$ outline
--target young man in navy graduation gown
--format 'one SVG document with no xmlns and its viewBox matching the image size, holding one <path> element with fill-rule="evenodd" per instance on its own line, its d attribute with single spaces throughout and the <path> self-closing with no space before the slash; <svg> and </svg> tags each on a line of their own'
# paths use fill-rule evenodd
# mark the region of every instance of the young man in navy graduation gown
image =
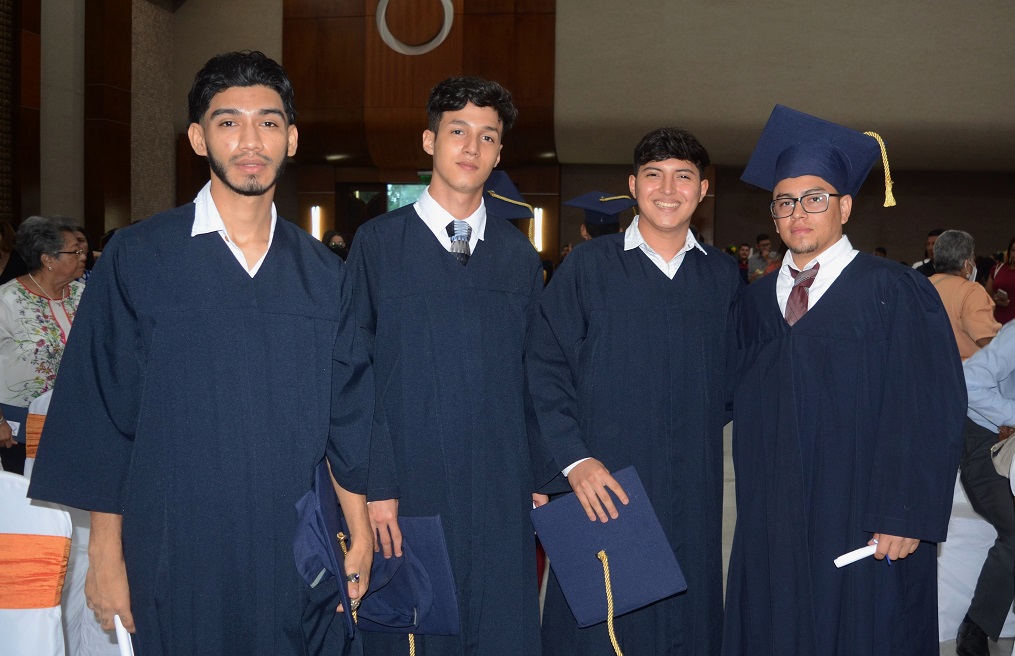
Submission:
<svg viewBox="0 0 1015 656">
<path fill-rule="evenodd" d="M 458 596 L 461 636 L 416 636 L 416 647 L 429 655 L 487 654 L 533 656 L 539 653 L 534 537 L 528 516 L 534 488 L 527 433 L 523 349 L 529 306 L 542 288 L 542 267 L 537 254 L 520 230 L 485 208 L 483 185 L 499 160 L 502 141 L 517 115 L 508 92 L 496 83 L 467 77 L 446 79 L 433 89 L 428 102 L 429 126 L 422 134 L 422 148 L 433 157 L 433 179 L 418 201 L 366 223 L 356 233 L 348 260 L 353 278 L 357 320 L 372 357 L 377 387 L 369 478 L 370 516 L 385 556 L 401 553 L 398 516 L 441 516 Z M 407 636 L 364 632 L 363 644 L 366 655 L 408 653 Z"/>
<path fill-rule="evenodd" d="M 735 346 L 733 453 L 736 474 L 737 522 L 728 575 L 723 651 L 724 656 L 775 656 L 805 654 L 828 656 L 924 656 L 938 653 L 935 543 L 945 539 L 960 449 L 966 401 L 961 365 L 951 327 L 938 295 L 925 277 L 911 269 L 855 250 L 843 232 L 862 182 L 882 153 L 876 138 L 777 106 L 742 179 L 772 192 L 771 212 L 777 232 L 789 249 L 779 270 L 748 286 L 737 301 L 731 338 Z M 839 555 L 876 543 L 875 555 L 838 569 L 833 562 Z"/>
<path fill-rule="evenodd" d="M 720 251 L 697 242 L 689 229 L 692 215 L 709 188 L 704 172 L 710 161 L 705 148 L 688 132 L 665 127 L 646 135 L 637 146 L 629 186 L 640 212 L 626 232 L 603 236 L 576 246 L 556 273 L 537 306 L 527 354 L 529 383 L 545 451 L 551 454 L 557 476 L 546 489 L 556 492 L 574 490 L 591 521 L 607 521 L 626 511 L 611 500 L 610 489 L 626 504 L 627 496 L 610 473 L 634 465 L 688 582 L 687 592 L 615 618 L 616 636 L 624 653 L 707 656 L 718 652 L 722 618 L 722 559 L 721 536 L 723 461 L 722 429 L 726 419 L 726 333 L 730 307 L 742 284 L 736 263 Z M 613 654 L 606 623 L 579 629 L 555 577 L 551 572 L 544 608 L 542 635 L 544 654 Z"/>
<path fill-rule="evenodd" d="M 373 387 L 365 352 L 357 347 L 342 262 L 296 225 L 277 218 L 272 196 L 286 159 L 297 151 L 293 90 L 282 67 L 259 52 L 217 55 L 197 74 L 189 99 L 191 146 L 210 163 L 211 179 L 193 202 L 118 231 L 100 258 L 81 304 L 57 380 L 30 492 L 30 496 L 91 510 L 87 603 L 107 630 L 117 613 L 131 632 L 138 655 L 240 654 L 304 656 L 307 649 L 301 626 L 303 614 L 327 586 L 311 591 L 298 574 L 293 554 L 297 500 L 310 488 L 317 463 L 326 455 L 343 490 L 340 495 L 352 542 L 345 567 L 362 578 L 349 585 L 350 596 L 357 599 L 366 588 L 373 550 L 365 497 Z"/>
</svg>

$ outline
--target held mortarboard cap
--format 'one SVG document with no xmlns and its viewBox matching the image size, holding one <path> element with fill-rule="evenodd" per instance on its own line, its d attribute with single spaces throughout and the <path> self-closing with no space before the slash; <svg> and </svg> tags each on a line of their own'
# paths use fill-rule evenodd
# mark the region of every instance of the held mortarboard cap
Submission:
<svg viewBox="0 0 1015 656">
<path fill-rule="evenodd" d="M 440 517 L 402 517 L 397 520 L 403 537 L 402 556 L 385 559 L 381 553 L 376 553 L 371 571 L 370 587 L 358 611 L 358 627 L 365 631 L 427 635 L 459 635 L 460 629 L 457 596 Z"/>
<path fill-rule="evenodd" d="M 605 523 L 589 520 L 576 496 L 570 493 L 531 511 L 532 521 L 578 626 L 583 628 L 609 620 L 611 633 L 613 616 L 619 616 L 686 590 L 687 584 L 674 554 L 634 468 L 629 467 L 613 474 L 630 498 L 627 506 L 615 501 L 620 516 Z"/>
<path fill-rule="evenodd" d="M 880 156 L 884 164 L 886 196 L 884 207 L 895 206 L 888 162 L 884 144 L 880 136 L 872 132 L 862 133 L 781 105 L 776 104 L 741 178 L 745 182 L 770 191 L 783 179 L 807 175 L 815 175 L 825 180 L 840 193 L 856 196 L 863 182 Z"/>
<path fill-rule="evenodd" d="M 589 225 L 619 224 L 619 213 L 637 205 L 637 201 L 626 195 L 614 195 L 597 191 L 593 191 L 564 202 L 565 205 L 585 210 L 585 222 Z"/>
<path fill-rule="evenodd" d="M 345 582 L 344 553 L 341 542 L 348 535 L 326 461 L 322 460 L 316 467 L 313 486 L 296 504 L 298 521 L 294 544 L 294 555 L 298 571 L 310 587 L 314 588 L 330 578 L 337 579 L 340 602 L 346 612 L 341 613 L 344 617 L 347 639 L 352 639 L 355 633 L 348 592 Z"/>
<path fill-rule="evenodd" d="M 496 170 L 491 173 L 484 186 L 484 200 L 488 212 L 505 219 L 512 220 L 531 218 L 534 216 L 532 206 L 526 203 L 517 188 L 504 171 Z"/>
</svg>

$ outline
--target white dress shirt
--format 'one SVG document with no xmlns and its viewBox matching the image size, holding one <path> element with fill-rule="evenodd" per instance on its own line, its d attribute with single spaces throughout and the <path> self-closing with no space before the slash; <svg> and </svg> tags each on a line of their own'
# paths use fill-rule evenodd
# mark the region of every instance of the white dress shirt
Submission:
<svg viewBox="0 0 1015 656">
<path fill-rule="evenodd" d="M 966 360 L 963 365 L 968 397 L 968 405 L 967 416 L 980 426 L 992 432 L 997 432 L 1000 426 L 1015 426 L 1015 320 L 1003 326 L 991 342 Z"/>
<path fill-rule="evenodd" d="M 804 266 L 802 270 L 812 269 L 816 262 L 821 265 L 808 291 L 808 309 L 813 308 L 846 267 L 856 256 L 858 251 L 853 248 L 847 237 L 843 235 L 838 241 Z M 776 288 L 777 299 L 781 313 L 785 316 L 786 308 L 794 280 L 789 268 L 797 268 L 792 258 L 792 252 L 788 250 L 784 257 L 782 266 L 779 270 Z"/>
<path fill-rule="evenodd" d="M 427 226 L 433 233 L 443 247 L 450 252 L 451 244 L 451 239 L 447 232 L 448 223 L 457 219 L 435 201 L 426 188 L 414 205 L 414 209 Z M 487 216 L 484 200 L 480 204 L 476 211 L 464 220 L 471 228 L 469 243 L 469 252 L 474 253 L 479 240 L 484 239 Z"/>
<path fill-rule="evenodd" d="M 662 256 L 655 252 L 645 241 L 638 226 L 640 216 L 635 216 L 632 222 L 625 232 L 624 243 L 624 251 L 640 248 L 650 260 L 654 264 L 669 278 L 673 279 L 684 259 L 685 254 L 693 248 L 697 248 L 703 253 L 707 254 L 705 250 L 695 239 L 692 232 L 688 230 L 684 246 L 668 261 L 664 260 Z"/>
<path fill-rule="evenodd" d="M 194 201 L 195 205 L 195 216 L 191 236 L 217 232 L 225 242 L 236 259 L 252 278 L 256 275 L 272 243 L 277 217 L 276 209 L 273 202 L 271 206 L 271 219 L 268 243 L 265 253 L 254 265 L 249 267 L 242 251 L 229 237 L 226 227 L 210 193 L 211 182 L 209 181 L 197 195 Z"/>
</svg>

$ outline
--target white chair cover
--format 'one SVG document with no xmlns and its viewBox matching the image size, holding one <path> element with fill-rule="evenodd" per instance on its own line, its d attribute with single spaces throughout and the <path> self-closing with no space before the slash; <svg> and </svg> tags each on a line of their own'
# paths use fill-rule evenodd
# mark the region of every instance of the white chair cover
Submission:
<svg viewBox="0 0 1015 656">
<path fill-rule="evenodd" d="M 68 656 L 119 656 L 115 632 L 103 630 L 86 604 L 84 588 L 88 565 L 87 553 L 90 529 L 90 514 L 86 511 L 74 508 L 63 507 L 69 512 L 73 528 L 68 570 L 61 604 L 63 611 L 63 620 Z M 29 407 L 29 413 L 44 416 L 48 413 L 52 389 L 33 400 Z M 26 458 L 25 475 L 29 478 L 34 467 L 35 458 Z"/>
<path fill-rule="evenodd" d="M 70 537 L 72 529 L 70 517 L 66 511 L 55 504 L 33 501 L 27 498 L 28 478 L 12 473 L 0 472 L 0 530 L 0 534 L 13 534 Z M 57 605 L 49 608 L 29 609 L 0 609 L 0 638 L 2 642 L 2 653 L 6 656 L 65 656 L 65 644 L 61 618 L 61 607 Z M 5 595 L 4 591 L 0 589 L 0 596 Z"/>
<path fill-rule="evenodd" d="M 972 509 L 963 487 L 957 476 L 953 499 L 953 503 L 946 542 L 940 544 L 938 552 L 938 599 L 939 641 L 954 640 L 959 625 L 968 609 L 978 577 L 988 551 L 998 536 L 995 529 Z M 1000 637 L 1015 637 L 1015 616 L 1010 610 Z"/>
<path fill-rule="evenodd" d="M 29 414 L 36 414 L 45 416 L 48 412 L 48 409 L 52 395 L 52 390 L 49 390 L 32 401 L 29 406 Z M 24 474 L 27 478 L 31 478 L 31 473 L 34 467 L 35 458 L 26 458 Z"/>
</svg>

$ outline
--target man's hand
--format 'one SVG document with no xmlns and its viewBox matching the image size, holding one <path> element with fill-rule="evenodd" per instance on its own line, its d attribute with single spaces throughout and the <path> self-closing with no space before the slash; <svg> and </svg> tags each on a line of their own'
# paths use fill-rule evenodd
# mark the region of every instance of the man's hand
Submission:
<svg viewBox="0 0 1015 656">
<path fill-rule="evenodd" d="M 384 558 L 390 558 L 393 552 L 396 557 L 402 557 L 402 535 L 397 521 L 398 511 L 398 499 L 387 499 L 389 500 L 373 501 L 368 504 L 368 508 L 371 527 L 375 535 L 375 551 L 382 551 Z"/>
<path fill-rule="evenodd" d="M 15 443 L 11 427 L 6 420 L 0 420 L 0 447 L 7 448 L 13 447 Z"/>
<path fill-rule="evenodd" d="M 537 493 L 532 493 L 532 499 L 533 507 L 537 508 L 546 504 L 549 503 L 549 499 L 548 495 L 541 494 Z"/>
<path fill-rule="evenodd" d="M 916 550 L 920 543 L 919 539 L 901 537 L 883 534 L 874 534 L 873 539 L 867 543 L 871 546 L 877 540 L 877 548 L 874 555 L 874 559 L 883 560 L 886 556 L 892 561 L 905 558 Z"/>
<path fill-rule="evenodd" d="M 367 594 L 371 565 L 372 567 L 374 550 L 372 540 L 356 540 L 351 537 L 351 544 L 348 552 L 345 556 L 344 562 L 348 594 L 354 610 L 359 607 L 359 601 Z M 343 612 L 343 608 L 341 604 L 335 609 L 339 612 Z"/>
<path fill-rule="evenodd" d="M 130 596 L 122 549 L 121 537 L 122 515 L 93 512 L 88 551 L 89 565 L 86 576 L 85 589 L 87 607 L 92 610 L 104 630 L 114 630 L 114 615 L 119 615 L 122 623 L 129 632 L 134 633 L 136 629 L 130 608 Z"/>
<path fill-rule="evenodd" d="M 571 486 L 590 520 L 594 522 L 597 517 L 602 522 L 607 522 L 610 517 L 614 519 L 618 518 L 619 514 L 608 491 L 612 490 L 624 506 L 628 504 L 628 497 L 620 485 L 599 461 L 591 458 L 579 463 L 570 471 L 567 478 Z"/>
</svg>

